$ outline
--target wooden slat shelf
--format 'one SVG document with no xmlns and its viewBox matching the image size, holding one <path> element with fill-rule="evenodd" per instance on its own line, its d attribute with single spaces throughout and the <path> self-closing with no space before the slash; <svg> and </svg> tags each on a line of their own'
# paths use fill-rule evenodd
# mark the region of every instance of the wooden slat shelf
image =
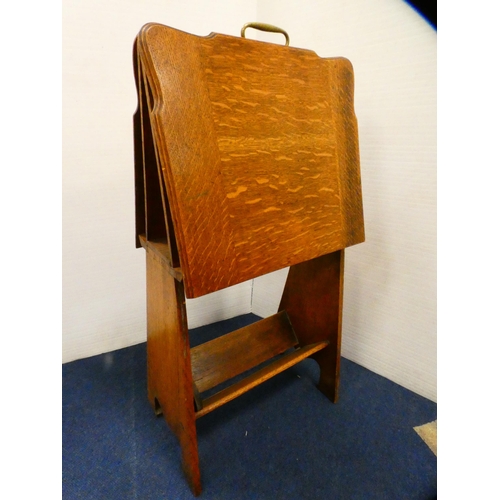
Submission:
<svg viewBox="0 0 500 500">
<path fill-rule="evenodd" d="M 277 360 L 231 386 L 222 390 L 214 395 L 202 400 L 202 409 L 196 412 L 195 417 L 199 418 L 241 395 L 276 375 L 293 366 L 308 357 L 326 347 L 329 343 L 327 340 L 299 348 L 293 352 L 285 355 Z"/>
<path fill-rule="evenodd" d="M 193 374 L 193 380 L 199 392 L 204 392 L 226 381 L 251 369 L 297 345 L 298 341 L 286 312 L 282 312 L 222 336 L 191 349 L 191 358 Z"/>
</svg>

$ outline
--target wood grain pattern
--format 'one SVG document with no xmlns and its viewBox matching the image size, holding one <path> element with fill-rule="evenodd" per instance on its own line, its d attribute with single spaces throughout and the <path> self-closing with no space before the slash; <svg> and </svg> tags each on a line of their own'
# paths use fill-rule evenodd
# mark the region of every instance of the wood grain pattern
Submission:
<svg viewBox="0 0 500 500">
<path fill-rule="evenodd" d="M 184 293 L 182 282 L 176 280 L 171 276 L 163 259 L 159 258 L 152 250 L 146 249 L 147 288 L 147 317 L 148 397 L 157 414 L 160 406 L 167 423 L 179 440 L 181 446 L 183 469 L 193 492 L 198 495 L 201 491 L 201 478 L 200 474 L 194 408 L 194 400 L 190 356 L 190 351 Z"/>
<path fill-rule="evenodd" d="M 138 38 L 138 46 L 151 87 L 154 102 L 151 113 L 154 139 L 156 143 L 164 177 L 183 271 L 187 297 L 199 296 L 224 287 L 217 285 L 222 282 L 239 282 L 232 274 L 236 269 L 236 261 L 230 256 L 230 246 L 225 243 L 232 240 L 231 230 L 223 186 L 220 180 L 220 162 L 218 150 L 213 147 L 215 136 L 208 95 L 201 83 L 203 76 L 196 45 L 196 37 L 171 29 L 157 29 L 158 25 L 149 25 L 142 30 Z"/>
<path fill-rule="evenodd" d="M 294 327 L 300 345 L 306 345 L 323 340 L 328 340 L 329 346 L 314 356 L 320 367 L 320 378 L 318 387 L 333 403 L 338 400 L 340 368 L 343 293 L 344 259 L 344 250 L 340 250 L 291 267 L 288 274 L 279 308 L 280 311 L 286 310 Z"/>
<path fill-rule="evenodd" d="M 352 65 L 349 60 L 342 58 L 328 59 L 329 65 L 330 88 L 334 90 L 332 97 L 334 104 L 332 108 L 334 116 L 335 132 L 337 138 L 337 153 L 339 160 L 340 205 L 344 235 L 344 248 L 365 241 L 361 185 L 357 119 L 354 114 L 354 75 Z M 358 168 L 352 167 L 358 164 Z"/>
<path fill-rule="evenodd" d="M 139 235 L 139 241 L 142 247 L 151 252 L 159 259 L 166 268 L 168 273 L 178 281 L 182 281 L 183 279 L 182 270 L 178 267 L 174 267 L 171 260 L 171 252 L 169 248 L 168 244 L 162 241 L 157 242 L 153 241 L 148 241 L 144 235 Z"/>
<path fill-rule="evenodd" d="M 343 58 L 323 59 L 311 51 L 286 47 L 221 35 L 198 37 L 157 24 L 145 25 L 138 38 L 138 49 L 152 93 L 152 126 L 170 205 L 188 297 L 196 297 L 266 273 L 329 253 L 364 240 L 356 124 L 353 106 L 353 77 L 351 64 Z"/>
<path fill-rule="evenodd" d="M 216 409 L 264 382 L 276 375 L 291 367 L 308 357 L 324 349 L 328 346 L 328 341 L 323 341 L 303 347 L 285 355 L 263 368 L 225 389 L 203 400 L 203 404 L 202 409 L 196 412 L 196 418 L 199 418 Z"/>
<path fill-rule="evenodd" d="M 199 391 L 203 392 L 245 372 L 282 353 L 298 344 L 298 340 L 294 333 L 287 314 L 283 311 L 277 314 L 193 348 L 191 352 L 191 356 L 194 381 Z"/>
<path fill-rule="evenodd" d="M 201 38 L 158 24 L 148 24 L 140 31 L 134 46 L 134 69 L 139 105 L 134 117 L 134 137 L 136 192 L 136 242 L 147 250 L 148 396 L 156 414 L 162 413 L 181 443 L 184 471 L 195 496 L 201 492 L 201 486 L 195 420 L 308 357 L 313 357 L 320 365 L 319 389 L 333 401 L 338 399 L 342 308 L 344 248 L 364 241 L 364 231 L 356 121 L 353 104 L 353 74 L 351 64 L 345 58 L 322 59 L 310 51 L 214 34 Z M 278 314 L 190 350 L 184 298 L 200 296 L 291 265 Z M 204 400 L 201 393 L 253 368 L 258 370 Z"/>
</svg>

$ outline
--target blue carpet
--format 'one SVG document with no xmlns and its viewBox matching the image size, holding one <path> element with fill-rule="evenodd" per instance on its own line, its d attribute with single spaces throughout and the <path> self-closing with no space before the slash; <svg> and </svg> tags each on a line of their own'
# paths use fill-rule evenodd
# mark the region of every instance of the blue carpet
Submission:
<svg viewBox="0 0 500 500">
<path fill-rule="evenodd" d="M 302 500 L 306 499 L 361 500 L 428 500 L 436 498 L 437 469 L 435 456 L 412 428 L 436 419 L 436 404 L 405 389 L 347 360 L 342 359 L 340 403 L 333 404 L 315 388 L 319 375 L 316 363 L 308 359 L 197 421 L 200 462 L 203 490 L 199 498 L 225 500 Z M 63 365 L 63 499 L 177 500 L 193 498 L 182 473 L 178 443 L 162 417 L 155 417 L 147 399 L 146 384 L 146 344 L 138 345 Z M 255 321 L 257 317 L 250 314 L 191 331 L 192 345 L 197 344 Z"/>
</svg>

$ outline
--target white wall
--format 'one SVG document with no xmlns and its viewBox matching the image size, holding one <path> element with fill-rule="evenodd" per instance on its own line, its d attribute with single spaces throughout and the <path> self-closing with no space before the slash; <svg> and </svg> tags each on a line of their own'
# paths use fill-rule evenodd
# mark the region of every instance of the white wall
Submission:
<svg viewBox="0 0 500 500">
<path fill-rule="evenodd" d="M 332 2 L 325 0 L 290 0 L 286 2 L 259 2 L 258 20 L 281 26 L 289 33 L 292 46 L 310 48 L 323 57 L 344 56 L 353 62 L 355 77 L 355 107 L 358 120 L 366 237 L 366 242 L 346 250 L 344 313 L 342 355 L 436 402 L 436 59 L 436 31 L 402 0 L 364 0 Z M 280 294 L 286 277 L 286 270 L 257 279 L 254 286 L 253 313 L 266 316 L 275 312 Z M 280 43 L 279 35 L 258 36 Z"/>
<path fill-rule="evenodd" d="M 343 355 L 435 401 L 436 397 L 436 32 L 402 0 L 358 0 L 331 2 L 324 0 L 192 1 L 90 1 L 78 3 L 66 0 L 63 6 L 63 362 L 145 341 L 145 280 L 144 251 L 134 249 L 134 223 L 132 117 L 136 107 L 131 55 L 133 39 L 143 24 L 154 20 L 198 35 L 219 32 L 238 36 L 242 24 L 256 19 L 275 24 L 289 31 L 292 46 L 314 49 L 322 57 L 345 56 L 353 62 L 355 74 L 355 106 L 358 119 L 367 242 L 346 251 Z M 187 303 L 190 328 L 251 311 L 264 316 L 274 313 L 287 270 L 255 280 L 252 299 L 251 282 Z M 281 43 L 280 35 L 269 35 L 248 31 L 247 36 Z"/>
<path fill-rule="evenodd" d="M 199 35 L 207 35 L 213 31 L 239 36 L 240 26 L 256 17 L 256 3 L 242 0 L 207 1 L 181 0 L 170 1 L 90 0 L 83 2 L 65 0 L 63 7 L 63 318 L 62 359 L 66 362 L 145 341 L 145 256 L 143 250 L 135 249 L 132 116 L 137 106 L 132 63 L 132 47 L 135 36 L 144 24 L 151 21 L 163 23 Z M 188 319 L 190 328 L 250 311 L 251 282 L 188 303 Z"/>
</svg>

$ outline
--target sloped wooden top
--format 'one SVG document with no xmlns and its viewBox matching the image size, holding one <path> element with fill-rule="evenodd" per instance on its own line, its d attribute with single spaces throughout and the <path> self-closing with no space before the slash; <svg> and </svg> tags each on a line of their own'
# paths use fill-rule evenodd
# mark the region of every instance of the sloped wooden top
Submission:
<svg viewBox="0 0 500 500">
<path fill-rule="evenodd" d="M 323 59 L 311 51 L 218 34 L 200 37 L 157 24 L 147 24 L 137 38 L 138 57 L 154 101 L 150 115 L 157 155 L 163 174 L 173 221 L 187 297 L 196 297 L 260 275 L 362 242 L 364 237 L 357 126 L 353 105 L 353 70 L 346 58 Z"/>
</svg>

